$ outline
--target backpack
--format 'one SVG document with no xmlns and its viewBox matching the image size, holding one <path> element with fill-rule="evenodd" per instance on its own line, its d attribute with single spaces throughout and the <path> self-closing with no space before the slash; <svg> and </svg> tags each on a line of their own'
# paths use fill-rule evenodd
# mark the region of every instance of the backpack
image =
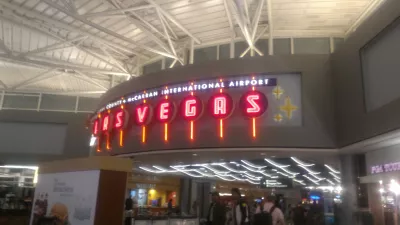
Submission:
<svg viewBox="0 0 400 225">
<path fill-rule="evenodd" d="M 273 225 L 273 221 L 272 214 L 274 211 L 276 207 L 274 206 L 268 211 L 270 212 L 264 212 L 263 206 L 264 205 L 260 206 L 260 213 L 254 215 L 254 225 Z"/>
</svg>

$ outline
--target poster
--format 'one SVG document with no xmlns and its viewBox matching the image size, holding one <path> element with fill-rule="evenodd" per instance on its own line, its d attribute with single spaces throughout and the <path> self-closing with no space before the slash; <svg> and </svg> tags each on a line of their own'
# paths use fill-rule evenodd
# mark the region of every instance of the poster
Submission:
<svg viewBox="0 0 400 225">
<path fill-rule="evenodd" d="M 59 225 L 93 225 L 95 213 L 100 172 L 99 170 L 95 171 L 85 171 L 58 173 L 46 174 L 39 174 L 38 181 L 35 192 L 35 197 L 33 203 L 33 207 L 30 225 L 37 225 L 46 224 L 45 220 L 50 220 L 56 217 Z"/>
</svg>

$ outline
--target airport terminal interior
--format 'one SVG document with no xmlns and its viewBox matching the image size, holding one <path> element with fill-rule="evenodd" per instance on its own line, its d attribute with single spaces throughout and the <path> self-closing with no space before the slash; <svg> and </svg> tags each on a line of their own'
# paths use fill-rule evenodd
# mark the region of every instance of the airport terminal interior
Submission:
<svg viewBox="0 0 400 225">
<path fill-rule="evenodd" d="M 0 225 L 287 225 L 400 225 L 400 0 L 0 0 Z"/>
</svg>

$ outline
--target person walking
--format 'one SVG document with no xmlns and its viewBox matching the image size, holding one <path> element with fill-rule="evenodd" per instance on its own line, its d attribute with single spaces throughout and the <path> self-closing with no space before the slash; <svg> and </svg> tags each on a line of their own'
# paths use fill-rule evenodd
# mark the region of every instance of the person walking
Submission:
<svg viewBox="0 0 400 225">
<path fill-rule="evenodd" d="M 207 221 L 207 225 L 224 225 L 225 223 L 226 218 L 225 207 L 221 202 L 220 200 L 220 196 L 218 192 L 214 192 L 210 193 L 212 197 L 212 202 L 209 207 L 208 212 Z"/>
<path fill-rule="evenodd" d="M 293 225 L 305 225 L 306 223 L 306 211 L 301 202 L 293 209 L 292 217 L 293 223 Z"/>
<path fill-rule="evenodd" d="M 285 220 L 283 212 L 277 207 L 275 205 L 275 197 L 273 196 L 268 196 L 265 203 L 259 207 L 257 209 L 256 213 L 261 213 L 265 212 L 270 214 L 272 218 L 272 225 L 285 225 Z"/>
<path fill-rule="evenodd" d="M 232 214 L 233 225 L 248 225 L 249 223 L 249 208 L 246 202 L 242 199 L 240 190 L 237 188 L 232 188 L 231 192 L 234 204 L 233 203 Z"/>
</svg>

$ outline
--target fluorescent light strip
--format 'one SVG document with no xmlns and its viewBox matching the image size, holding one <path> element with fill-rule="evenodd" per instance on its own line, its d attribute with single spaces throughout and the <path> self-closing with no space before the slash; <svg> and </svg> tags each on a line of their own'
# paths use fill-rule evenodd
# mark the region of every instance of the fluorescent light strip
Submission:
<svg viewBox="0 0 400 225">
<path fill-rule="evenodd" d="M 228 181 L 235 181 L 235 179 L 230 179 L 223 177 L 219 175 L 215 175 L 215 177 L 217 177 L 221 179 L 221 180 Z"/>
<path fill-rule="evenodd" d="M 340 174 L 340 171 L 338 171 L 334 169 L 330 166 L 326 164 L 324 166 L 326 167 L 332 172 L 336 174 Z"/>
<path fill-rule="evenodd" d="M 340 177 L 334 173 L 332 172 L 328 172 L 335 178 L 340 179 Z"/>
<path fill-rule="evenodd" d="M 336 184 L 334 182 L 328 179 L 326 179 L 326 181 L 333 185 Z"/>
<path fill-rule="evenodd" d="M 215 173 L 218 174 L 227 174 L 230 172 L 228 171 L 220 171 L 212 167 L 207 164 L 198 164 L 198 166 L 203 167 L 210 170 Z"/>
<path fill-rule="evenodd" d="M 252 184 L 259 184 L 259 182 L 255 182 L 248 179 L 246 179 L 246 181 Z"/>
<path fill-rule="evenodd" d="M 272 165 L 277 167 L 280 168 L 285 168 L 291 166 L 289 165 L 285 165 L 279 164 L 269 159 L 263 159 Z"/>
<path fill-rule="evenodd" d="M 316 172 L 311 170 L 304 166 L 300 165 L 297 165 L 300 167 L 306 170 L 308 173 L 316 175 L 314 174 L 319 174 L 322 172 Z"/>
<path fill-rule="evenodd" d="M 339 183 L 341 183 L 341 180 L 337 178 L 333 178 Z"/>
<path fill-rule="evenodd" d="M 284 168 L 290 167 L 289 166 L 291 165 L 284 165 L 278 164 L 273 161 L 268 159 L 263 159 L 272 165 L 279 168 L 280 169 L 289 174 L 293 175 L 297 175 L 299 173 L 295 173 L 290 171 Z"/>
<path fill-rule="evenodd" d="M 14 165 L 3 165 L 1 166 L 0 167 L 0 168 L 4 168 L 17 169 L 27 169 L 36 170 L 39 168 L 36 166 L 30 166 Z"/>
<path fill-rule="evenodd" d="M 309 166 L 313 166 L 316 164 L 308 164 L 294 157 L 291 157 L 292 160 L 302 166 L 309 167 Z"/>
<path fill-rule="evenodd" d="M 141 169 L 148 172 L 153 173 L 168 173 L 166 171 L 154 170 L 144 167 L 138 167 Z M 177 172 L 176 170 L 175 172 Z"/>
<path fill-rule="evenodd" d="M 312 182 L 318 185 L 319 185 L 318 181 L 314 180 L 306 175 L 303 175 L 303 176 Z"/>
<path fill-rule="evenodd" d="M 266 166 L 261 166 L 253 164 L 245 160 L 242 160 L 240 161 L 248 166 L 258 169 L 262 169 L 268 167 Z"/>
<path fill-rule="evenodd" d="M 237 173 L 244 173 L 247 171 L 242 171 L 233 169 L 225 165 L 222 164 L 217 166 L 220 166 L 232 172 Z"/>
<path fill-rule="evenodd" d="M 249 179 L 252 180 L 256 180 L 257 181 L 262 180 L 260 178 L 256 178 L 248 175 L 244 175 Z"/>
<path fill-rule="evenodd" d="M 194 175 L 188 172 L 183 171 L 179 171 L 181 172 L 188 175 L 192 177 L 199 178 L 203 177 L 205 176 L 199 175 Z"/>
<path fill-rule="evenodd" d="M 263 176 L 256 176 L 248 172 L 245 173 L 245 174 L 252 177 L 259 179 L 263 178 L 261 177 Z"/>
<path fill-rule="evenodd" d="M 293 181 L 298 183 L 302 185 L 306 185 L 304 183 L 304 181 L 295 179 L 292 179 Z"/>
<path fill-rule="evenodd" d="M 311 173 L 309 174 L 314 177 L 314 178 L 319 180 L 323 180 L 326 178 L 322 178 L 318 176 Z"/>
<path fill-rule="evenodd" d="M 248 170 L 248 171 L 255 172 L 263 172 L 263 170 L 257 170 L 244 165 L 241 165 L 241 167 L 242 167 Z"/>
</svg>

